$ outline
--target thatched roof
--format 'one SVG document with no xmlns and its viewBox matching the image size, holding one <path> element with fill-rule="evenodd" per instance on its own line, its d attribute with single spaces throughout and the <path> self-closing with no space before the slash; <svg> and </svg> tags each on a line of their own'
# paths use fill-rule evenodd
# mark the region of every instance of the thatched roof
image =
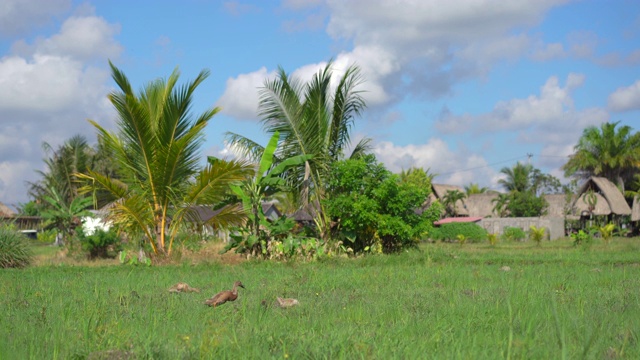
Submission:
<svg viewBox="0 0 640 360">
<path fill-rule="evenodd" d="M 640 219 L 640 199 L 637 197 L 639 196 L 635 196 L 633 201 L 632 208 L 631 221 L 639 221 Z"/>
<path fill-rule="evenodd" d="M 586 197 L 590 191 L 593 191 L 597 199 L 593 213 L 595 215 L 607 215 L 611 214 L 620 215 L 631 215 L 631 209 L 628 205 L 621 191 L 611 182 L 607 179 L 602 177 L 591 177 L 582 185 L 578 192 L 578 196 L 574 203 L 574 206 L 577 212 L 576 215 L 584 214 L 589 212 L 589 205 Z"/>
<path fill-rule="evenodd" d="M 17 213 L 1 202 L 0 203 L 0 217 L 14 217 L 16 214 Z"/>
<path fill-rule="evenodd" d="M 441 201 L 439 202 L 443 202 L 447 192 L 457 190 L 463 193 L 465 193 L 464 189 L 460 186 L 439 184 L 432 184 L 432 192 L 429 196 L 428 201 L 429 204 L 436 200 L 436 199 Z M 456 209 L 456 213 L 461 216 L 468 216 L 469 212 L 466 207 L 466 198 L 465 201 L 458 200 L 455 205 Z"/>
<path fill-rule="evenodd" d="M 292 214 L 288 215 L 288 217 L 293 219 L 298 222 L 313 222 L 316 215 L 321 209 L 319 202 L 317 201 L 309 203 L 296 211 Z"/>
</svg>

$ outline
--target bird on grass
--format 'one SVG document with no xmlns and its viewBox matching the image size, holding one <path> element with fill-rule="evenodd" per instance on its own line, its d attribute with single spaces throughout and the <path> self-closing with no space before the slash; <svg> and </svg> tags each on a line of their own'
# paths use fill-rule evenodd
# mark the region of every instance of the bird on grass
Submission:
<svg viewBox="0 0 640 360">
<path fill-rule="evenodd" d="M 238 296 L 238 292 L 237 288 L 240 287 L 245 288 L 243 284 L 239 281 L 236 281 L 233 286 L 232 290 L 228 290 L 222 291 L 217 294 L 211 298 L 206 300 L 205 304 L 209 306 L 214 307 L 221 305 L 229 301 L 235 301 Z"/>
<path fill-rule="evenodd" d="M 196 288 L 190 287 L 187 283 L 179 282 L 171 287 L 170 289 L 169 287 L 169 292 L 173 293 L 188 292 L 195 292 L 199 293 L 201 291 L 200 290 Z"/>
<path fill-rule="evenodd" d="M 288 308 L 299 305 L 299 301 L 297 299 L 289 298 L 283 298 L 277 297 L 277 305 L 281 308 Z"/>
</svg>

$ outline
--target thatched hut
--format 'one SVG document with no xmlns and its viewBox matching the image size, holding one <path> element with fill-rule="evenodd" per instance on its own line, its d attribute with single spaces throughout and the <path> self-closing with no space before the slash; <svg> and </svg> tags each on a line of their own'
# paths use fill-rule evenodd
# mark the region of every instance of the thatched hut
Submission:
<svg viewBox="0 0 640 360">
<path fill-rule="evenodd" d="M 640 201 L 638 197 L 639 196 L 635 196 L 633 201 L 632 208 L 631 221 L 640 221 Z"/>
<path fill-rule="evenodd" d="M 13 210 L 1 202 L 0 203 L 0 217 L 5 218 L 10 218 L 15 216 L 17 214 Z"/>
<path fill-rule="evenodd" d="M 621 191 L 611 182 L 607 179 L 602 177 L 590 177 L 580 188 L 576 198 L 572 205 L 575 210 L 575 214 L 583 217 L 592 215 L 601 216 L 615 215 L 622 216 L 627 216 L 632 214 L 631 209 L 627 203 Z"/>
</svg>

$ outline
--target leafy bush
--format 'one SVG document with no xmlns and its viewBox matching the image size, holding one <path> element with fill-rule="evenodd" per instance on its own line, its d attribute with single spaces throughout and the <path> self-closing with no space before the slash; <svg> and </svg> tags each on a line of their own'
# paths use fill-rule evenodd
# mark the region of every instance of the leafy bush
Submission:
<svg viewBox="0 0 640 360">
<path fill-rule="evenodd" d="M 504 241 L 521 241 L 525 239 L 526 238 L 526 234 L 523 229 L 522 229 L 518 227 L 506 227 L 503 229 L 503 233 L 500 238 Z"/>
<path fill-rule="evenodd" d="M 117 253 L 121 248 L 121 240 L 117 233 L 113 230 L 105 231 L 101 229 L 97 229 L 90 235 L 86 235 L 82 227 L 78 227 L 76 230 L 76 235 L 82 245 L 82 249 L 89 252 L 89 256 L 91 259 L 100 258 L 115 258 Z"/>
<path fill-rule="evenodd" d="M 27 237 L 14 229 L 4 226 L 6 227 L 0 227 L 0 268 L 19 268 L 24 267 L 30 264 L 33 255 L 29 246 Z"/>
<path fill-rule="evenodd" d="M 431 232 L 431 239 L 435 240 L 446 241 L 460 240 L 462 235 L 466 241 L 474 243 L 487 240 L 488 236 L 488 232 L 478 224 L 472 223 L 451 223 L 442 225 L 438 228 L 434 228 Z"/>
<path fill-rule="evenodd" d="M 544 239 L 546 232 L 546 228 L 542 227 L 537 227 L 531 224 L 529 234 L 529 239 L 533 241 L 539 246 L 541 245 L 541 241 Z"/>
<path fill-rule="evenodd" d="M 38 232 L 37 234 L 37 238 L 38 242 L 50 244 L 55 242 L 57 233 L 58 232 L 54 229 L 49 229 L 47 230 L 43 230 Z"/>
<path fill-rule="evenodd" d="M 340 241 L 355 254 L 369 251 L 381 247 L 384 253 L 396 252 L 416 245 L 418 240 L 428 231 L 431 225 L 429 217 L 432 213 L 428 212 L 423 216 L 416 213 L 415 209 L 419 208 L 426 198 L 429 190 L 410 182 L 401 182 L 399 176 L 388 171 L 372 154 L 361 158 L 334 162 L 328 184 L 327 195 L 324 203 L 327 214 L 335 225 L 332 229 L 332 238 Z"/>
<path fill-rule="evenodd" d="M 583 230 L 580 230 L 576 233 L 572 233 L 570 236 L 573 241 L 574 246 L 578 246 L 582 245 L 586 248 L 588 248 L 591 244 L 593 240 L 593 235 L 589 232 L 587 232 Z"/>
<path fill-rule="evenodd" d="M 487 238 L 491 246 L 495 246 L 497 244 L 498 240 L 498 235 L 494 233 L 489 233 L 487 236 Z"/>
</svg>

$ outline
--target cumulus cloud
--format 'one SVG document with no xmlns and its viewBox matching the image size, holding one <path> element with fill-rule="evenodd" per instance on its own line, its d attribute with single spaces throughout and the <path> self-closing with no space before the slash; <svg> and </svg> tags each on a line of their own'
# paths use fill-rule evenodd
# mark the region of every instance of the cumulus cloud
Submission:
<svg viewBox="0 0 640 360">
<path fill-rule="evenodd" d="M 619 111 L 617 112 L 625 111 L 636 110 L 640 109 L 640 80 L 627 87 L 623 87 L 619 88 L 608 97 L 608 107 L 613 111 Z"/>
<path fill-rule="evenodd" d="M 37 0 L 3 0 L 0 6 L 0 37 L 7 37 L 17 35 L 23 33 L 32 28 L 41 26 L 51 22 L 52 17 L 63 13 L 69 9 L 71 5 L 71 0 L 49 0 L 45 1 Z"/>
<path fill-rule="evenodd" d="M 366 92 L 364 96 L 370 107 L 388 106 L 409 96 L 431 99 L 451 94 L 453 85 L 461 81 L 486 75 L 497 61 L 517 59 L 530 53 L 531 46 L 535 41 L 538 47 L 544 47 L 540 40 L 534 41 L 521 29 L 537 24 L 550 8 L 564 3 L 568 0 L 515 1 L 497 6 L 493 3 L 481 0 L 468 0 L 446 3 L 437 0 L 407 1 L 371 1 L 360 0 L 348 1 L 328 0 L 322 7 L 330 14 L 326 32 L 337 40 L 346 40 L 352 44 L 352 49 L 341 51 L 335 58 L 335 67 L 339 69 L 355 63 L 361 67 L 366 80 L 362 87 Z M 224 103 L 233 104 L 233 98 L 255 99 L 254 88 L 247 85 L 249 79 L 254 79 L 254 86 L 260 86 L 262 82 L 255 76 L 270 72 L 266 69 L 241 75 L 227 82 Z M 292 72 L 304 80 L 308 79 L 323 63 L 304 65 Z M 309 8 L 307 2 L 287 0 L 282 4 L 286 8 L 302 11 Z M 228 111 L 234 116 L 247 118 L 254 107 L 244 104 L 241 112 Z M 554 56 L 552 46 L 537 55 L 542 58 Z M 321 2 L 314 3 L 310 7 L 317 7 Z M 237 103 L 232 108 L 240 108 Z"/>
<path fill-rule="evenodd" d="M 496 173 L 482 156 L 471 153 L 463 149 L 452 150 L 446 142 L 437 138 L 431 138 L 424 144 L 410 144 L 403 147 L 386 141 L 378 142 L 373 150 L 377 157 L 390 171 L 397 172 L 414 167 L 429 169 L 430 173 L 437 174 L 434 182 L 464 186 L 472 182 L 478 183 L 478 179 L 496 179 Z M 487 182 L 481 186 L 495 187 L 497 183 Z"/>
<path fill-rule="evenodd" d="M 585 79 L 584 75 L 571 73 L 567 76 L 564 87 L 560 86 L 559 79 L 555 76 L 550 77 L 540 89 L 540 95 L 531 95 L 523 99 L 514 99 L 498 102 L 491 112 L 478 115 L 465 114 L 455 115 L 448 111 L 443 112 L 436 124 L 436 128 L 444 133 L 456 133 L 471 128 L 484 132 L 488 132 L 529 129 L 533 127 L 538 128 L 545 128 L 554 132 L 560 127 L 565 127 L 569 124 L 573 127 L 580 128 L 581 124 L 594 122 L 593 110 L 578 111 L 574 107 L 572 95 L 573 90 L 583 85 Z M 600 109 L 595 117 L 601 119 L 607 114 Z"/>
<path fill-rule="evenodd" d="M 254 120 L 258 118 L 259 88 L 264 86 L 265 80 L 275 77 L 275 71 L 268 72 L 266 68 L 264 67 L 254 72 L 245 74 L 241 74 L 234 78 L 229 78 L 226 83 L 225 91 L 218 101 L 217 105 L 222 107 L 222 113 L 241 120 Z"/>
<path fill-rule="evenodd" d="M 96 131 L 86 120 L 90 118 L 108 127 L 112 124 L 114 114 L 106 96 L 110 89 L 108 85 L 109 73 L 105 66 L 107 58 L 117 58 L 122 50 L 114 37 L 119 31 L 118 26 L 110 24 L 100 17 L 90 15 L 69 17 L 61 26 L 59 32 L 47 38 L 39 38 L 30 43 L 19 39 L 13 43 L 12 52 L 0 58 L 0 123 L 2 127 L 0 144 L 0 201 L 13 205 L 27 200 L 25 182 L 37 180 L 35 170 L 43 167 L 40 144 L 45 141 L 55 147 L 74 134 L 84 135 L 92 142 Z M 102 65 L 91 65 L 98 60 Z"/>
</svg>

